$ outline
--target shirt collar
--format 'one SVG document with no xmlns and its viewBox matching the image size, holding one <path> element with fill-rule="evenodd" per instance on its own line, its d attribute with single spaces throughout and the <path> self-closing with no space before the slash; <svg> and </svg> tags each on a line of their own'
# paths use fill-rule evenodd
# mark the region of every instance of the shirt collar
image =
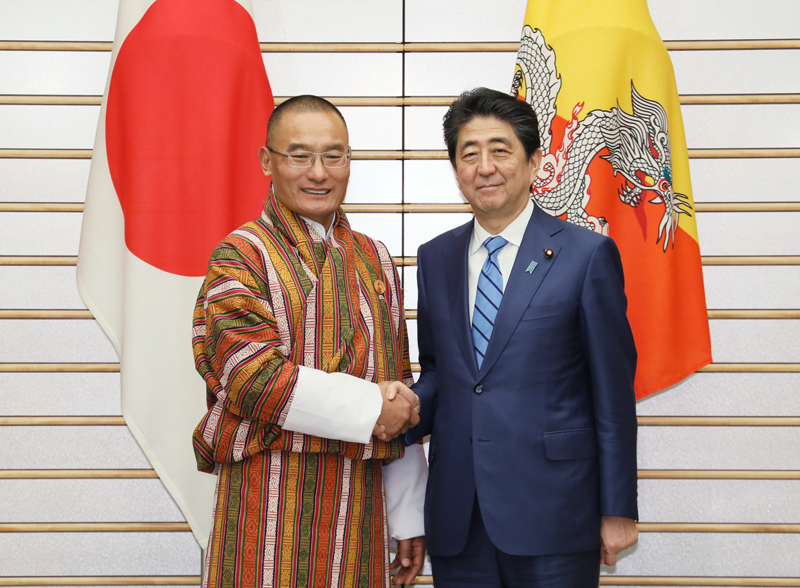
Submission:
<svg viewBox="0 0 800 588">
<path fill-rule="evenodd" d="M 519 248 L 522 242 L 524 235 L 533 212 L 534 205 L 532 200 L 529 200 L 527 205 L 520 213 L 499 235 L 503 237 L 507 242 L 512 244 Z M 493 235 L 482 227 L 479 222 L 475 219 L 469 253 L 471 255 L 477 252 L 488 237 Z"/>
<path fill-rule="evenodd" d="M 333 217 L 329 228 L 326 232 L 324 226 L 320 223 L 303 216 L 298 215 L 309 227 L 314 229 L 323 239 L 324 241 L 328 241 L 333 231 L 334 227 Z"/>
</svg>

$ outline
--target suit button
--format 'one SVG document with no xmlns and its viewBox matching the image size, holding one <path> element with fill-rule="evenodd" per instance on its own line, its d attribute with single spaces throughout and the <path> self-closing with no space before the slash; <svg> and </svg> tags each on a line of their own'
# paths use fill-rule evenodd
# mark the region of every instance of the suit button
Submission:
<svg viewBox="0 0 800 588">
<path fill-rule="evenodd" d="M 484 388 L 481 384 L 475 386 L 474 391 L 476 394 L 480 394 L 483 393 L 484 389 Z"/>
</svg>

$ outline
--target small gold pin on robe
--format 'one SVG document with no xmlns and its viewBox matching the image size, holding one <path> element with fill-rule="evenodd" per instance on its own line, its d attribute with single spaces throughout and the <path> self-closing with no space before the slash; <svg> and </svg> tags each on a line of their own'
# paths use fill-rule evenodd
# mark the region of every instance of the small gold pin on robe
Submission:
<svg viewBox="0 0 800 588">
<path fill-rule="evenodd" d="M 377 294 L 382 295 L 385 293 L 386 289 L 385 283 L 381 280 L 375 280 L 373 284 L 374 289 Z"/>
</svg>

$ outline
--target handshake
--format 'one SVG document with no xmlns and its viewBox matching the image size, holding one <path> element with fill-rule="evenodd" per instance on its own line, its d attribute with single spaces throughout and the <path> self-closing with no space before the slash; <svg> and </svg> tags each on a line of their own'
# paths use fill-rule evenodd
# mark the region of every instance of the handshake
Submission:
<svg viewBox="0 0 800 588">
<path fill-rule="evenodd" d="M 383 397 L 383 403 L 380 415 L 372 433 L 381 440 L 391 440 L 406 432 L 410 428 L 416 426 L 419 422 L 420 401 L 418 397 L 409 387 L 398 381 L 383 381 L 378 383 Z"/>
</svg>

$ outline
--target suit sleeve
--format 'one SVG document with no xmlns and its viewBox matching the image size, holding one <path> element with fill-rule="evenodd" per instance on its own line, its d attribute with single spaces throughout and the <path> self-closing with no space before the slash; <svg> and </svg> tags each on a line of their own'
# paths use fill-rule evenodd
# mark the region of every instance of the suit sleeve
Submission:
<svg viewBox="0 0 800 588">
<path fill-rule="evenodd" d="M 633 337 L 627 317 L 627 301 L 624 290 L 624 275 L 618 250 L 612 239 L 603 238 L 596 245 L 589 260 L 581 294 L 581 323 L 582 341 L 589 366 L 599 452 L 600 504 L 601 514 L 638 519 L 637 500 L 637 471 L 636 448 L 637 426 L 634 383 L 637 355 Z"/>
<path fill-rule="evenodd" d="M 425 276 L 424 248 L 419 248 L 418 253 L 417 286 L 418 290 L 418 303 L 417 324 L 419 359 L 421 370 L 419 379 L 412 388 L 420 399 L 420 423 L 405 434 L 404 440 L 407 445 L 411 445 L 420 439 L 431 434 L 435 415 L 437 400 L 437 375 L 434 345 Z"/>
</svg>

